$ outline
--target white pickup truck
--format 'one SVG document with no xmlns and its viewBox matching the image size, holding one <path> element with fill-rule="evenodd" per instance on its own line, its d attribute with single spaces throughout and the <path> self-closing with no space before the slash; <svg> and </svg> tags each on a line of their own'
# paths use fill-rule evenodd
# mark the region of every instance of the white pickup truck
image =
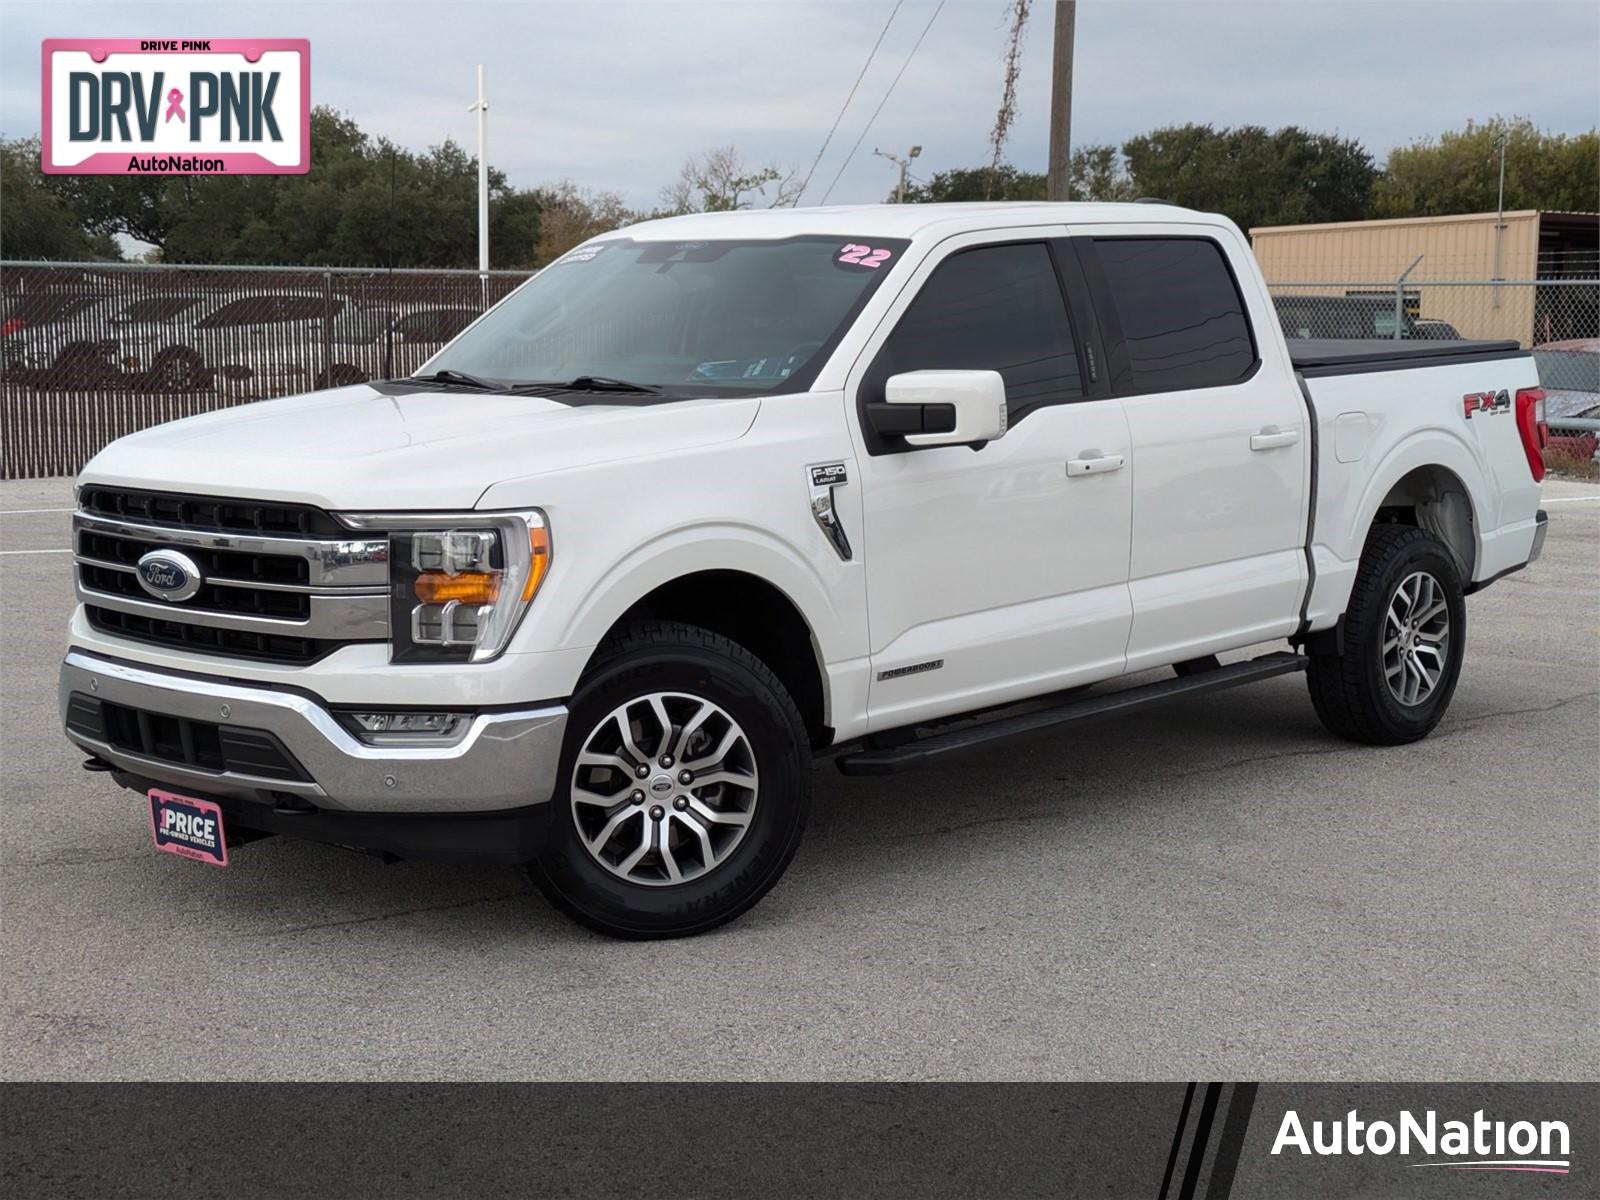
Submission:
<svg viewBox="0 0 1600 1200">
<path fill-rule="evenodd" d="M 142 431 L 104 449 L 80 476 L 74 525 L 78 601 L 59 687 L 66 734 L 119 783 L 147 795 L 157 847 L 218 864 L 250 837 L 289 834 L 390 855 L 525 863 L 548 898 L 580 922 L 621 937 L 675 936 L 713 928 L 753 906 L 787 868 L 806 823 L 812 763 L 830 757 L 847 775 L 890 772 L 986 744 L 1303 669 L 1317 713 L 1335 735 L 1384 746 L 1425 737 L 1447 708 L 1464 658 L 1465 595 L 1534 560 L 1541 550 L 1542 398 L 1531 357 L 1510 342 L 1286 342 L 1245 239 L 1226 218 L 1146 203 L 858 207 L 684 216 L 610 232 L 567 254 L 461 333 L 414 377 L 253 404 Z M 1288 647 L 1220 664 L 1218 654 L 1285 640 Z M 1161 667 L 1153 683 L 1083 689 Z"/>
</svg>

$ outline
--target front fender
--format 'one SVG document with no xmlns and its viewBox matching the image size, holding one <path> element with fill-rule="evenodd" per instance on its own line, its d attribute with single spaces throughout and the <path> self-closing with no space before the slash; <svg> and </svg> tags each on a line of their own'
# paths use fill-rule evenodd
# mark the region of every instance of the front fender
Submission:
<svg viewBox="0 0 1600 1200">
<path fill-rule="evenodd" d="M 710 570 L 731 570 L 758 577 L 782 592 L 801 614 L 810 629 L 822 664 L 850 655 L 839 633 L 848 626 L 815 566 L 799 551 L 760 528 L 731 522 L 709 522 L 674 529 L 635 547 L 606 570 L 595 582 L 582 604 L 574 610 L 559 635 L 561 645 L 596 645 L 627 609 L 658 587 L 684 576 Z"/>
</svg>

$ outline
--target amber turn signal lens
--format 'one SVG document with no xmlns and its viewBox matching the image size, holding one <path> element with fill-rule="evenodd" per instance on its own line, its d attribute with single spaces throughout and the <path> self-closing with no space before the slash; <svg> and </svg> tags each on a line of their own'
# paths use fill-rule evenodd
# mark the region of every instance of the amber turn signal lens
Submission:
<svg viewBox="0 0 1600 1200">
<path fill-rule="evenodd" d="M 528 579 L 524 586 L 522 598 L 525 603 L 533 598 L 548 571 L 551 558 L 551 548 L 549 532 L 545 526 L 536 525 L 529 528 L 530 544 L 530 558 Z"/>
<path fill-rule="evenodd" d="M 454 600 L 466 605 L 486 605 L 494 603 L 498 595 L 500 578 L 497 574 L 473 572 L 465 572 L 454 575 L 425 571 L 416 577 L 414 591 L 416 598 L 424 604 L 443 604 Z"/>
</svg>

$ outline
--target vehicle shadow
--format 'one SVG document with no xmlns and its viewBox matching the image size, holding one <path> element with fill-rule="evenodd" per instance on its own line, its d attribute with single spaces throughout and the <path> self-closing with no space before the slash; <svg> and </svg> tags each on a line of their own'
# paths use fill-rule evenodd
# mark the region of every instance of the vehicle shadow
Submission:
<svg viewBox="0 0 1600 1200">
<path fill-rule="evenodd" d="M 1099 725 L 1025 737 L 908 774 L 877 778 L 846 778 L 824 761 L 814 771 L 812 819 L 793 866 L 772 894 L 743 918 L 709 937 L 781 936 L 787 926 L 831 921 L 843 907 L 873 903 L 874 887 L 884 873 L 915 872 L 934 896 L 946 888 L 931 876 L 946 876 L 950 887 L 971 875 L 979 856 L 1029 851 L 1040 829 L 1089 845 L 1166 805 L 1215 804 L 1214 822 L 1225 831 L 1237 823 L 1227 810 L 1228 794 L 1241 786 L 1231 771 L 1278 759 L 1354 749 L 1322 731 L 1297 676 L 1235 690 L 1226 702 L 1183 702 Z M 240 848 L 236 862 L 272 892 L 271 920 L 263 920 L 255 886 L 210 888 L 207 903 L 230 909 L 259 936 L 287 937 L 338 929 L 369 939 L 393 938 L 413 945 L 457 943 L 468 930 L 475 946 L 504 942 L 603 943 L 608 940 L 575 925 L 549 906 L 518 868 L 409 862 L 384 866 L 375 858 L 329 847 L 271 839 Z"/>
</svg>

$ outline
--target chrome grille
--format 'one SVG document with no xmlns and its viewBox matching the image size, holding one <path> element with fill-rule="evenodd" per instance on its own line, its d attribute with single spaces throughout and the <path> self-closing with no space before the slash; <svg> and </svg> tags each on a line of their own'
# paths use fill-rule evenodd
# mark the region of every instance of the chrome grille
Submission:
<svg viewBox="0 0 1600 1200">
<path fill-rule="evenodd" d="M 86 484 L 79 492 L 79 508 L 89 514 L 115 519 L 127 519 L 149 524 L 247 534 L 272 534 L 340 536 L 347 531 L 330 514 L 310 506 L 153 492 Z"/>
<path fill-rule="evenodd" d="M 347 529 L 328 514 L 312 508 L 85 486 L 73 524 L 78 595 L 92 626 L 110 635 L 200 653 L 278 662 L 309 663 L 349 643 L 386 640 L 388 632 L 388 541 L 384 536 Z M 180 552 L 197 566 L 203 582 L 193 595 L 175 602 L 146 591 L 139 580 L 138 563 L 143 554 L 162 550 Z"/>
</svg>

